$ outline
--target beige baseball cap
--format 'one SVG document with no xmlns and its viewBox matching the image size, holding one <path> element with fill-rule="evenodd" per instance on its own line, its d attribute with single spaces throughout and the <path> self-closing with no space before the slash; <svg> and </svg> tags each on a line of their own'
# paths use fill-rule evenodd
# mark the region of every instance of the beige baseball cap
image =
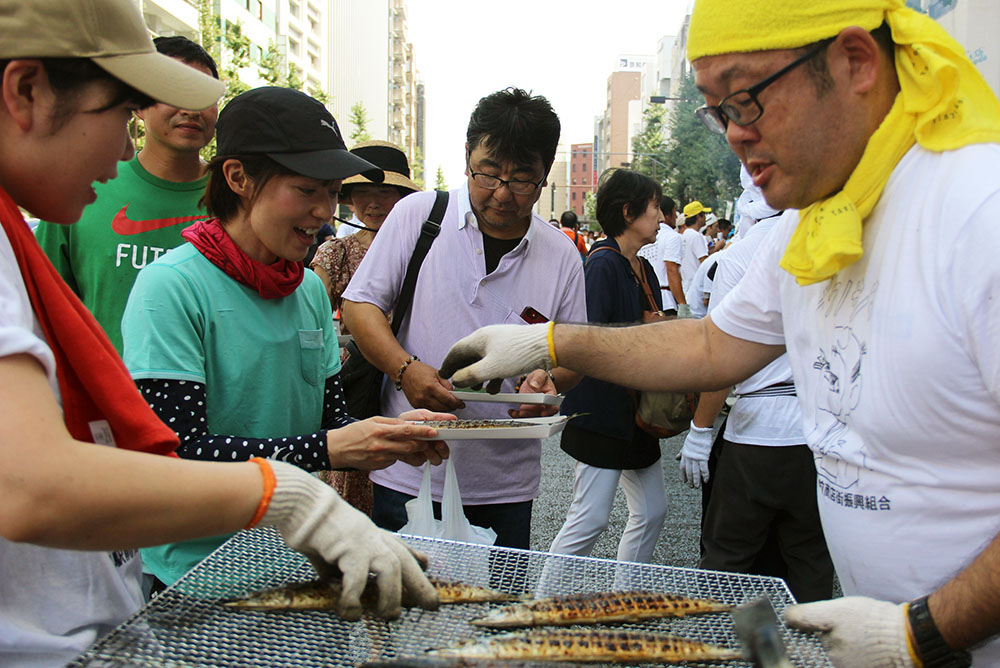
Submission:
<svg viewBox="0 0 1000 668">
<path fill-rule="evenodd" d="M 156 100 L 182 109 L 199 110 L 215 104 L 226 88 L 221 82 L 175 59 L 157 52 L 134 0 L 0 0 L 0 59 L 33 58 L 88 58 L 115 77 Z"/>
</svg>

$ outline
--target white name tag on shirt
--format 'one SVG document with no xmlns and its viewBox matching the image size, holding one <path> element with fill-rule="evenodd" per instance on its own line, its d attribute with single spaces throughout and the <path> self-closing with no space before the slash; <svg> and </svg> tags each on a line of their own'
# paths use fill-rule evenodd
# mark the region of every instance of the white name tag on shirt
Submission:
<svg viewBox="0 0 1000 668">
<path fill-rule="evenodd" d="M 94 443 L 107 446 L 116 447 L 114 437 L 108 420 L 97 420 L 89 423 L 90 428 Z"/>
</svg>

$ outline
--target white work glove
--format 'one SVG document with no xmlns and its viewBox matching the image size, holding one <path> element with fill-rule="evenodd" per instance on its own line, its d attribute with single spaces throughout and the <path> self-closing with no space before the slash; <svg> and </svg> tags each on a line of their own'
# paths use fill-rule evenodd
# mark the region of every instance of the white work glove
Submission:
<svg viewBox="0 0 1000 668">
<path fill-rule="evenodd" d="M 866 597 L 853 596 L 843 598 L 789 606 L 784 613 L 785 620 L 790 626 L 806 631 L 818 632 L 834 665 L 838 668 L 915 668 L 908 649 L 907 636 L 908 623 L 904 605 L 882 601 Z"/>
<path fill-rule="evenodd" d="M 697 427 L 692 420 L 680 454 L 680 462 L 679 467 L 683 481 L 693 488 L 700 488 L 702 483 L 709 480 L 708 460 L 710 455 L 713 443 L 713 427 Z"/>
<path fill-rule="evenodd" d="M 691 310 L 689 304 L 686 303 L 682 304 L 677 304 L 677 317 L 681 319 L 690 318 L 692 317 Z"/>
<path fill-rule="evenodd" d="M 498 393 L 502 379 L 518 377 L 538 368 L 548 370 L 554 366 L 549 353 L 548 338 L 550 323 L 523 325 L 492 325 L 481 328 L 453 345 L 441 365 L 439 376 L 445 379 L 451 378 L 453 385 L 460 387 L 476 387 L 489 380 L 487 388 L 490 393 Z"/>
<path fill-rule="evenodd" d="M 341 498 L 332 488 L 295 466 L 283 462 L 269 461 L 277 479 L 273 497 L 260 524 L 276 526 L 288 545 L 306 555 L 322 578 L 342 577 L 342 592 L 338 607 L 338 614 L 349 621 L 359 619 L 362 611 L 360 597 L 372 574 L 378 590 L 377 615 L 387 618 L 399 617 L 404 587 L 409 601 L 420 607 L 436 609 L 439 597 L 423 572 L 421 562 L 427 558 L 412 550 L 393 534 L 375 526 L 370 519 Z"/>
</svg>

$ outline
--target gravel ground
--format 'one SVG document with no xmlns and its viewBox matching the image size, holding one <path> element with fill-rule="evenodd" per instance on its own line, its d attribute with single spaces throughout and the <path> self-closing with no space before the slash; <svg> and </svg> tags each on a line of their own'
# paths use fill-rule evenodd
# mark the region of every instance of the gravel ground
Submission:
<svg viewBox="0 0 1000 668">
<path fill-rule="evenodd" d="M 665 485 L 668 502 L 668 514 L 651 563 L 685 567 L 696 567 L 698 562 L 701 512 L 700 503 L 700 490 L 691 489 L 681 481 L 677 463 L 674 458 L 683 445 L 684 434 L 660 441 Z M 546 551 L 565 520 L 567 510 L 572 499 L 575 460 L 559 449 L 559 435 L 543 439 L 541 491 L 533 505 L 531 549 Z M 591 556 L 612 559 L 616 557 L 619 540 L 627 520 L 628 510 L 623 491 L 619 486 L 608 529 L 600 538 Z"/>
<path fill-rule="evenodd" d="M 660 446 L 668 508 L 667 516 L 651 563 L 672 566 L 697 568 L 699 556 L 701 509 L 701 492 L 691 488 L 681 481 L 676 455 L 683 446 L 685 434 L 661 440 Z M 559 435 L 542 440 L 542 473 L 540 494 L 533 505 L 531 543 L 531 549 L 546 551 L 564 522 L 572 497 L 575 460 L 559 449 Z M 627 521 L 628 511 L 623 491 L 619 486 L 608 528 L 599 539 L 591 556 L 615 560 L 619 541 Z M 833 597 L 844 595 L 836 576 L 833 585 Z M 715 424 L 716 434 L 722 422 L 721 417 Z"/>
</svg>

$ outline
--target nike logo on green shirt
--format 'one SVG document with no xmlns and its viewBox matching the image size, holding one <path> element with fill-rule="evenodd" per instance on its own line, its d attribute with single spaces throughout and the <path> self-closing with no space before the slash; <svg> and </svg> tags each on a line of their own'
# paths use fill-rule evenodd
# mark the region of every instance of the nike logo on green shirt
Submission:
<svg viewBox="0 0 1000 668">
<path fill-rule="evenodd" d="M 112 228 L 114 232 L 120 235 L 133 235 L 168 227 L 183 223 L 206 219 L 209 216 L 203 215 L 187 216 L 141 220 L 133 220 L 128 217 L 126 211 L 129 205 L 127 204 L 113 217 Z"/>
</svg>

